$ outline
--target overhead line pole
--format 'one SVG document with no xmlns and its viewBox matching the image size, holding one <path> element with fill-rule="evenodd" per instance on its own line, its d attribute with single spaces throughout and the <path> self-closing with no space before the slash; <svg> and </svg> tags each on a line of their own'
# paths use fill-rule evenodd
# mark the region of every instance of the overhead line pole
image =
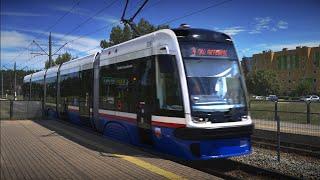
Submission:
<svg viewBox="0 0 320 180">
<path fill-rule="evenodd" d="M 49 67 L 52 67 L 52 44 L 51 33 L 50 31 L 49 38 L 49 55 L 48 53 L 49 59 Z"/>
<path fill-rule="evenodd" d="M 3 74 L 2 65 L 2 61 L 0 57 L 0 64 L 1 78 L 1 98 L 3 98 Z"/>
</svg>

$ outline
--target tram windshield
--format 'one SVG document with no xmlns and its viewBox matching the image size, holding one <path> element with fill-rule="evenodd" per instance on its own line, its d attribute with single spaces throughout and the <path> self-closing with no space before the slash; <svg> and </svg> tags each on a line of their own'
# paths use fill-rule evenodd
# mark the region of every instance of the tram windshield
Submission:
<svg viewBox="0 0 320 180">
<path fill-rule="evenodd" d="M 182 53 L 186 70 L 187 80 L 191 101 L 192 107 L 194 111 L 214 111 L 218 109 L 226 109 L 244 107 L 246 103 L 245 100 L 245 95 L 241 78 L 241 75 L 236 54 L 232 44 L 207 42 L 189 42 L 181 44 Z"/>
</svg>

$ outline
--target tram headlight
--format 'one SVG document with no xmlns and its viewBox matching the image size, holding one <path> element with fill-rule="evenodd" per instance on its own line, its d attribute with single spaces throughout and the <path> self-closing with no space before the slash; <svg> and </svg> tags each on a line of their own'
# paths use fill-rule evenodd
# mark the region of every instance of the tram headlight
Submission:
<svg viewBox="0 0 320 180">
<path fill-rule="evenodd" d="M 251 121 L 251 119 L 250 115 L 243 115 L 242 117 L 241 115 L 241 120 L 244 121 Z"/>
<path fill-rule="evenodd" d="M 196 123 L 204 123 L 208 121 L 208 118 L 198 117 L 192 117 L 192 121 Z"/>
</svg>

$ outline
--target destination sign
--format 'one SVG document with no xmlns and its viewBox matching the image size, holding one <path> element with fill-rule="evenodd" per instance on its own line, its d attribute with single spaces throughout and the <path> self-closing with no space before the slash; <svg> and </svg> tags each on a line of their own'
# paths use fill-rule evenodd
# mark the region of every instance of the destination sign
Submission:
<svg viewBox="0 0 320 180">
<path fill-rule="evenodd" d="M 228 55 L 228 54 L 227 50 L 223 49 L 214 49 L 198 48 L 192 47 L 191 50 L 191 56 L 222 56 L 227 57 Z"/>
<path fill-rule="evenodd" d="M 225 43 L 205 42 L 180 42 L 180 46 L 182 55 L 184 57 L 193 57 L 198 58 L 196 57 L 210 58 L 214 58 L 214 59 L 218 58 L 222 58 L 237 59 L 236 51 L 235 50 L 232 44 L 233 43 Z"/>
</svg>

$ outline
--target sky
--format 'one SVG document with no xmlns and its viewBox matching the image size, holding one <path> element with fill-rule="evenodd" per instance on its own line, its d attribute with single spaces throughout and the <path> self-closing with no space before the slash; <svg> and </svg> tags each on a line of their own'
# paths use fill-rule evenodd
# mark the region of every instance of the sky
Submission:
<svg viewBox="0 0 320 180">
<path fill-rule="evenodd" d="M 136 18 L 135 23 L 144 18 L 153 24 L 158 25 L 169 22 L 170 27 L 174 28 L 185 22 L 195 28 L 204 28 L 223 32 L 231 35 L 235 43 L 239 58 L 268 50 L 278 51 L 284 48 L 293 49 L 297 46 L 320 46 L 320 0 L 270 0 L 266 1 L 254 0 L 199 0 L 195 1 L 187 0 L 149 0 L 146 6 Z M 54 57 L 65 52 L 69 52 L 74 56 L 80 57 L 99 51 L 100 40 L 109 38 L 109 33 L 112 27 L 118 25 L 126 0 L 7 0 L 1 0 L 1 63 L 4 68 L 12 68 L 15 61 L 18 69 L 42 69 L 48 56 L 42 54 L 48 53 L 48 36 L 51 31 L 53 44 L 53 53 L 59 50 Z M 130 0 L 128 6 L 127 17 L 131 16 L 144 0 Z"/>
</svg>

